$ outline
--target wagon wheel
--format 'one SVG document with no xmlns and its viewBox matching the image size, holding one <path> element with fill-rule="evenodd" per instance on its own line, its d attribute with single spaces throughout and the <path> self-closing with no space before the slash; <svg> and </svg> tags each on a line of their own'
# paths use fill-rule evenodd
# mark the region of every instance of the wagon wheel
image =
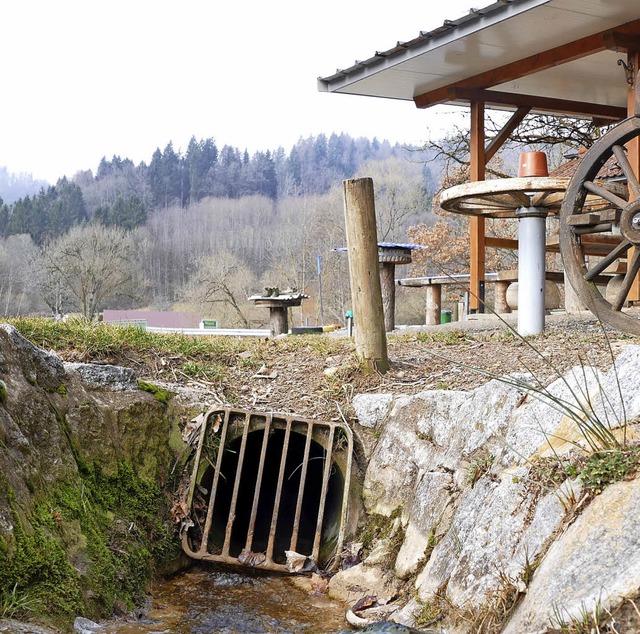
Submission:
<svg viewBox="0 0 640 634">
<path fill-rule="evenodd" d="M 446 211 L 466 215 L 493 218 L 517 218 L 516 209 L 532 207 L 545 210 L 550 215 L 555 215 L 559 211 L 570 180 L 564 177 L 518 177 L 471 182 L 451 187 L 441 192 L 439 198 L 439 206 Z M 611 205 L 600 197 L 589 194 L 584 203 L 584 211 L 595 212 L 602 211 Z M 596 181 L 602 187 L 612 188 L 607 183 Z M 617 191 L 623 191 L 623 187 L 617 187 Z"/>
<path fill-rule="evenodd" d="M 560 250 L 566 274 L 576 294 L 595 316 L 616 329 L 633 334 L 640 334 L 640 320 L 628 311 L 623 311 L 631 290 L 633 281 L 640 269 L 640 228 L 640 182 L 627 157 L 625 144 L 640 135 L 640 117 L 630 117 L 613 128 L 594 144 L 585 155 L 570 182 L 560 212 Z M 594 181 L 600 169 L 611 156 L 615 156 L 632 192 L 633 202 L 627 202 L 625 194 L 621 195 L 608 191 Z M 596 279 L 609 267 L 626 258 L 626 272 L 615 295 L 609 302 L 601 290 L 596 285 Z M 583 247 L 591 236 L 602 233 L 619 237 L 619 243 L 597 263 L 589 262 Z M 608 203 L 605 210 L 593 212 L 585 205 L 586 195 L 599 197 Z"/>
</svg>

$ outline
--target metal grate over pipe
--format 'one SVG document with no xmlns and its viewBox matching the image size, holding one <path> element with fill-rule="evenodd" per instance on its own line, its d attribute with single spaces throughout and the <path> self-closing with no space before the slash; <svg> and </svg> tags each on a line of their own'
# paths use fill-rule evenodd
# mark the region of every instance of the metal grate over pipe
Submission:
<svg viewBox="0 0 640 634">
<path fill-rule="evenodd" d="M 295 571 L 287 560 L 287 550 L 316 566 L 326 564 L 342 549 L 346 529 L 353 448 L 352 432 L 346 423 L 318 421 L 289 415 L 251 411 L 222 407 L 209 410 L 201 426 L 187 500 L 191 521 L 182 538 L 183 551 L 192 558 L 235 565 L 248 565 L 281 572 Z"/>
</svg>

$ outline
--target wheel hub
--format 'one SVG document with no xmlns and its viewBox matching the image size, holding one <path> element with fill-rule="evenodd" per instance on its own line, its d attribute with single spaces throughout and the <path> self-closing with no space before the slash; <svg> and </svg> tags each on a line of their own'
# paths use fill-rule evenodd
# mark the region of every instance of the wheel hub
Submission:
<svg viewBox="0 0 640 634">
<path fill-rule="evenodd" d="M 640 245 L 640 199 L 637 199 L 629 204 L 623 209 L 620 220 L 620 230 L 622 235 L 635 245 Z"/>
</svg>

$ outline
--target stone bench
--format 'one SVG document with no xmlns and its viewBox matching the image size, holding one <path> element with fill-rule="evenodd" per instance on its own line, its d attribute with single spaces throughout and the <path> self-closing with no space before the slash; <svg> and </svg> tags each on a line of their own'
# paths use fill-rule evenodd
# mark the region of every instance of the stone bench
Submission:
<svg viewBox="0 0 640 634">
<path fill-rule="evenodd" d="M 442 307 L 441 296 L 443 285 L 456 285 L 465 291 L 469 290 L 470 274 L 458 274 L 456 275 L 441 275 L 411 278 L 404 278 L 396 280 L 398 286 L 409 287 L 426 288 L 426 325 L 437 325 L 441 323 L 441 311 Z M 485 273 L 484 284 L 494 284 L 494 311 L 499 314 L 512 312 L 506 300 L 507 290 L 510 284 L 518 281 L 518 274 L 517 269 Z M 564 271 L 545 271 L 546 280 L 564 284 Z M 611 275 L 600 275 L 594 280 L 596 284 L 605 284 L 611 279 Z"/>
</svg>

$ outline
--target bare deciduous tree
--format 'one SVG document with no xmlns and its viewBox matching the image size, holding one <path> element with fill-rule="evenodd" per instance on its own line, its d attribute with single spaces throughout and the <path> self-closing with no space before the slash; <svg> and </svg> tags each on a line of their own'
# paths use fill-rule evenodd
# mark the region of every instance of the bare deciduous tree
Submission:
<svg viewBox="0 0 640 634">
<path fill-rule="evenodd" d="M 82 315 L 88 320 L 92 320 L 108 298 L 118 295 L 131 295 L 136 292 L 137 266 L 136 251 L 132 235 L 118 228 L 95 224 L 83 227 L 75 227 L 67 234 L 43 248 L 41 264 L 42 270 L 52 279 L 58 279 L 73 298 Z"/>
<path fill-rule="evenodd" d="M 372 161 L 363 165 L 358 172 L 357 177 L 371 177 L 374 184 L 378 240 L 398 242 L 406 240 L 406 229 L 417 222 L 431 222 L 431 198 L 424 189 L 421 176 L 423 165 L 398 157 L 380 161 Z"/>
<path fill-rule="evenodd" d="M 221 252 L 204 256 L 199 262 L 191 283 L 185 293 L 185 300 L 190 304 L 216 311 L 214 315 L 220 321 L 230 325 L 240 325 L 248 329 L 249 323 L 247 316 L 248 304 L 246 300 L 255 284 L 255 277 L 248 266 L 232 253 L 228 252 Z"/>
</svg>

